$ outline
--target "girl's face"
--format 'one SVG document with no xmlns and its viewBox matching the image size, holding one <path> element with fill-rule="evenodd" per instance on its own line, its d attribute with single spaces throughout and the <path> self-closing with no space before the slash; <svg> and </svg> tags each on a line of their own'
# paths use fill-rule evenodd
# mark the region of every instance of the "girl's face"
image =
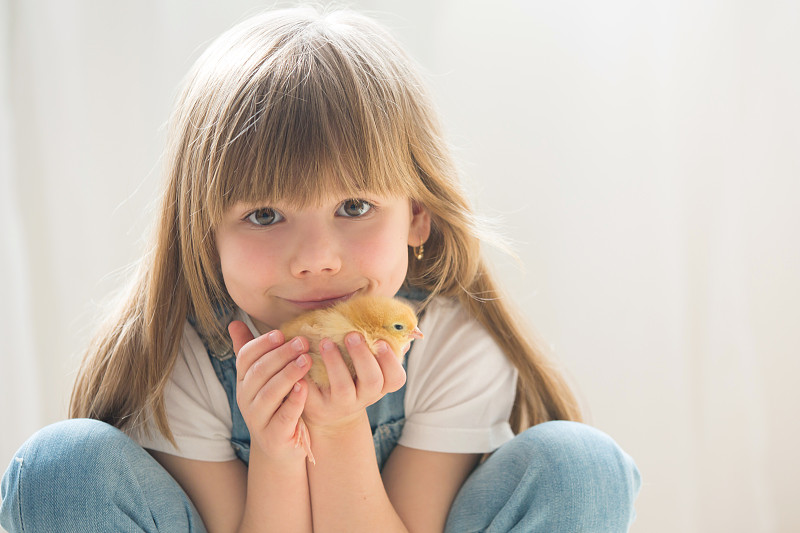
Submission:
<svg viewBox="0 0 800 533">
<path fill-rule="evenodd" d="M 430 217 L 425 209 L 413 207 L 410 199 L 367 195 L 363 198 L 330 197 L 318 206 L 295 209 L 285 205 L 262 206 L 239 203 L 230 208 L 215 231 L 216 243 L 225 285 L 234 302 L 251 317 L 261 333 L 277 328 L 284 322 L 308 310 L 324 307 L 358 294 L 393 296 L 405 280 L 408 263 L 408 246 L 417 246 L 429 237 Z"/>
</svg>

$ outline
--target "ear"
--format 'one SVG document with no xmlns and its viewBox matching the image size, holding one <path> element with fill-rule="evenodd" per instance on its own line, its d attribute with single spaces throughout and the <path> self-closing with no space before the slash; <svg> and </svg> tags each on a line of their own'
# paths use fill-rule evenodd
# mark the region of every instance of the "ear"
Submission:
<svg viewBox="0 0 800 533">
<path fill-rule="evenodd" d="M 430 213 L 420 202 L 412 201 L 411 210 L 412 217 L 409 229 L 408 242 L 408 246 L 416 247 L 426 242 L 430 234 L 431 222 Z"/>
</svg>

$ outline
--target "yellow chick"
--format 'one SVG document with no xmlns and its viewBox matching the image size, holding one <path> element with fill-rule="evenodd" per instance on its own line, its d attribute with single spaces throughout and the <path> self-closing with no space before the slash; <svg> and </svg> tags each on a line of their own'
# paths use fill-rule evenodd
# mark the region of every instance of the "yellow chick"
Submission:
<svg viewBox="0 0 800 533">
<path fill-rule="evenodd" d="M 315 310 L 305 313 L 283 324 L 280 328 L 286 339 L 304 335 L 309 341 L 310 346 L 309 353 L 313 364 L 307 375 L 312 381 L 321 386 L 330 386 L 327 372 L 321 358 L 319 344 L 322 339 L 327 338 L 336 344 L 352 375 L 355 376 L 355 370 L 344 342 L 344 337 L 350 332 L 358 332 L 362 334 L 370 350 L 375 354 L 377 341 L 384 340 L 398 359 L 402 360 L 408 346 L 413 340 L 424 336 L 417 326 L 418 321 L 414 311 L 410 306 L 397 299 L 386 297 L 368 295 L 356 297 L 327 308 Z M 296 443 L 303 446 L 310 462 L 315 464 L 315 460 L 311 452 L 309 435 L 304 422 L 300 419 L 296 433 Z"/>
</svg>

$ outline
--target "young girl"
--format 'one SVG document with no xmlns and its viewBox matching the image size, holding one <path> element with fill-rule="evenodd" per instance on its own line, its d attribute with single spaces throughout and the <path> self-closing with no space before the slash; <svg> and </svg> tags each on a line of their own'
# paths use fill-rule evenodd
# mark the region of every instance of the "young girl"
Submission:
<svg viewBox="0 0 800 533">
<path fill-rule="evenodd" d="M 155 237 L 126 296 L 91 344 L 74 388 L 68 420 L 43 429 L 22 446 L 3 477 L 1 524 L 9 531 L 454 531 L 627 531 L 640 480 L 633 462 L 609 437 L 581 423 L 576 401 L 560 376 L 534 346 L 501 296 L 480 254 L 477 223 L 459 187 L 456 172 L 420 77 L 394 40 L 373 21 L 353 13 L 291 9 L 254 17 L 224 34 L 200 58 L 189 75 L 172 120 L 166 181 Z M 331 387 L 320 388 L 304 378 L 310 367 L 307 338 L 286 338 L 275 328 L 306 310 L 324 307 L 360 294 L 402 296 L 417 305 L 425 338 L 415 341 L 402 364 L 385 348 L 373 355 L 356 332 L 346 337 L 357 375 L 351 377 L 336 346 L 322 347 Z M 293 442 L 299 418 L 307 424 L 316 465 Z"/>
</svg>

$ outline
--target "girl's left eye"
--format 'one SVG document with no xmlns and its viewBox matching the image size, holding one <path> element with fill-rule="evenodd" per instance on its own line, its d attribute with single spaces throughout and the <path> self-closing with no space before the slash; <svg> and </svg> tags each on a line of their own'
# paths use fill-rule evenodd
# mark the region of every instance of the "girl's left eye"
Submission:
<svg viewBox="0 0 800 533">
<path fill-rule="evenodd" d="M 342 204 L 337 211 L 337 215 L 348 217 L 359 217 L 364 215 L 371 210 L 373 206 L 367 201 L 359 199 L 349 199 L 342 203 Z"/>
</svg>

